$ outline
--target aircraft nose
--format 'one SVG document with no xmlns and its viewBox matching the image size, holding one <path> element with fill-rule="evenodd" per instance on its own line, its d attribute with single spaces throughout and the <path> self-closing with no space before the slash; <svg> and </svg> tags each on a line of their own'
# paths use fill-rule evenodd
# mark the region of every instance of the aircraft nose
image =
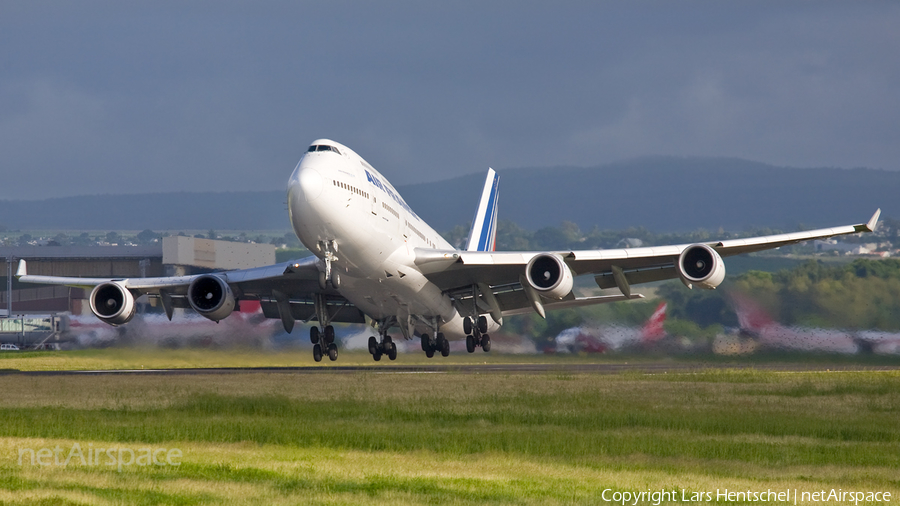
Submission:
<svg viewBox="0 0 900 506">
<path fill-rule="evenodd" d="M 307 202 L 311 202 L 320 196 L 324 188 L 324 180 L 319 172 L 311 168 L 304 168 L 299 175 L 299 183 L 305 198 Z"/>
</svg>

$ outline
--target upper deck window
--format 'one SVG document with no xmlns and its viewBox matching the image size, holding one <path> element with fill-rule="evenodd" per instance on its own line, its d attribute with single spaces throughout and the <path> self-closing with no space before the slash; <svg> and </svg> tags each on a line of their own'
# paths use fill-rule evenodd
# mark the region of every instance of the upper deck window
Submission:
<svg viewBox="0 0 900 506">
<path fill-rule="evenodd" d="M 308 152 L 316 152 L 331 151 L 340 155 L 340 151 L 335 147 L 327 145 L 313 145 L 309 147 Z"/>
</svg>

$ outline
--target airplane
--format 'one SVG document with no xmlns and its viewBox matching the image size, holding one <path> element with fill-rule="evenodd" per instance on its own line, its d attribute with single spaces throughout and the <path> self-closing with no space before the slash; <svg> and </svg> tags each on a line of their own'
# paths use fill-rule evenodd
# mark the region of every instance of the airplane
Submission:
<svg viewBox="0 0 900 506">
<path fill-rule="evenodd" d="M 726 278 L 723 257 L 769 249 L 813 239 L 874 231 L 881 210 L 862 224 L 786 234 L 692 244 L 623 249 L 574 251 L 495 252 L 499 176 L 489 168 L 466 247 L 458 251 L 414 212 L 384 176 L 351 149 L 330 139 L 314 140 L 291 173 L 287 190 L 288 216 L 295 234 L 314 256 L 264 267 L 184 276 L 145 278 L 86 278 L 27 274 L 26 260 L 20 260 L 16 276 L 23 283 L 68 285 L 90 290 L 89 301 L 93 314 L 112 326 L 126 324 L 135 313 L 135 298 L 144 295 L 157 299 L 170 319 L 174 308 L 190 308 L 214 322 L 227 318 L 244 300 L 258 300 L 267 318 L 279 318 L 289 334 L 297 321 L 309 324 L 315 362 L 327 355 L 333 362 L 338 356 L 333 323 L 368 323 L 379 337 L 370 336 L 367 348 L 377 362 L 385 355 L 395 360 L 398 352 L 389 331 L 396 328 L 405 339 L 419 338 L 426 356 L 449 356 L 449 340 L 465 340 L 468 352 L 491 350 L 490 333 L 500 328 L 504 317 L 533 312 L 545 318 L 545 311 L 642 298 L 642 294 L 632 292 L 632 285 L 679 277 L 686 286 L 713 289 Z M 592 275 L 600 288 L 619 290 L 613 294 L 577 298 L 573 292 L 575 276 Z"/>
<path fill-rule="evenodd" d="M 281 326 L 274 321 L 266 319 L 262 312 L 258 301 L 244 300 L 236 310 L 220 325 L 197 315 L 193 312 L 173 315 L 172 320 L 159 313 L 136 314 L 127 326 L 109 326 L 91 315 L 69 316 L 68 330 L 62 334 L 62 338 L 79 347 L 102 347 L 124 342 L 131 342 L 170 347 L 193 346 L 213 346 L 217 347 L 238 345 L 242 346 L 266 344 L 281 331 Z"/>
<path fill-rule="evenodd" d="M 598 328 L 585 325 L 564 330 L 555 338 L 555 348 L 550 352 L 563 353 L 603 353 L 607 351 L 633 345 L 638 346 L 642 345 L 649 346 L 664 338 L 666 334 L 664 327 L 667 306 L 666 302 L 661 302 L 644 325 L 638 328 L 631 328 L 619 326 L 610 326 Z"/>
<path fill-rule="evenodd" d="M 848 354 L 862 353 L 897 354 L 900 350 L 900 334 L 871 330 L 855 332 L 833 329 L 792 326 L 786 326 L 777 322 L 755 301 L 742 293 L 731 293 L 730 297 L 734 305 L 740 328 L 739 337 L 770 349 Z"/>
</svg>

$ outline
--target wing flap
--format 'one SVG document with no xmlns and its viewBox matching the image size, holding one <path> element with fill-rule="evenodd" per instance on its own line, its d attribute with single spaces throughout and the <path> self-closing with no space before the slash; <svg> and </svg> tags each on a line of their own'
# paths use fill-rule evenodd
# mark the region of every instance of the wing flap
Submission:
<svg viewBox="0 0 900 506">
<path fill-rule="evenodd" d="M 629 285 L 660 281 L 670 279 L 677 277 L 677 272 L 673 263 L 671 265 L 625 271 L 623 273 Z M 599 288 L 604 289 L 616 288 L 618 286 L 614 277 L 614 271 L 604 272 L 595 275 L 595 280 Z"/>
<path fill-rule="evenodd" d="M 329 298 L 326 302 L 326 308 L 331 322 L 340 323 L 366 323 L 364 314 L 357 308 L 342 298 Z M 316 320 L 315 304 L 313 299 L 289 299 L 291 314 L 295 320 L 305 322 Z M 280 319 L 281 315 L 278 307 L 278 302 L 274 299 L 267 298 L 259 300 L 264 314 L 267 318 Z"/>
<path fill-rule="evenodd" d="M 631 294 L 630 296 L 620 295 L 612 295 L 578 298 L 574 298 L 570 300 L 565 300 L 553 303 L 544 303 L 545 309 L 550 310 L 571 308 L 582 307 L 620 301 L 628 300 L 641 299 L 645 297 L 641 294 Z M 531 306 L 503 311 L 503 316 L 509 316 L 532 313 Z"/>
</svg>

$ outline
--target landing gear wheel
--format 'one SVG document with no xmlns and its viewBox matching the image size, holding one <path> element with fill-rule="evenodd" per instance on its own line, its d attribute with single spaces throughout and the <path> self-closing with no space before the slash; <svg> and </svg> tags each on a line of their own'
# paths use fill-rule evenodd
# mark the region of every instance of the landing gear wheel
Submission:
<svg viewBox="0 0 900 506">
<path fill-rule="evenodd" d="M 481 345 L 484 352 L 489 352 L 491 348 L 491 340 L 489 335 L 485 334 L 481 336 Z"/>
<path fill-rule="evenodd" d="M 377 340 L 374 336 L 370 336 L 368 340 L 368 350 L 370 354 L 374 355 L 377 349 L 378 345 Z"/>
<path fill-rule="evenodd" d="M 421 345 L 422 351 L 427 351 L 429 347 L 430 343 L 430 338 L 428 334 L 422 334 L 421 339 Z"/>
<path fill-rule="evenodd" d="M 442 337 L 444 336 L 440 336 L 441 338 L 439 343 L 441 354 L 444 358 L 445 357 L 449 356 L 450 349 L 449 348 L 449 341 L 445 338 Z"/>
<path fill-rule="evenodd" d="M 463 327 L 464 333 L 468 335 L 472 334 L 473 327 L 471 318 L 467 317 L 465 317 L 463 323 Z"/>
<path fill-rule="evenodd" d="M 481 334 L 485 334 L 487 332 L 488 328 L 488 324 L 486 316 L 483 315 L 478 318 L 478 329 Z"/>
<path fill-rule="evenodd" d="M 320 339 L 320 335 L 318 327 L 314 326 L 310 328 L 310 340 L 312 344 L 318 344 Z"/>
<path fill-rule="evenodd" d="M 380 361 L 382 356 L 382 353 L 380 349 L 376 349 L 375 353 L 373 355 L 373 359 L 376 361 Z"/>
<path fill-rule="evenodd" d="M 330 360 L 332 361 L 336 361 L 338 357 L 338 350 L 335 344 L 332 343 L 328 345 L 328 355 Z"/>
<path fill-rule="evenodd" d="M 466 348 L 468 353 L 473 353 L 475 350 L 475 346 L 474 337 L 471 335 L 467 335 L 466 338 Z"/>
<path fill-rule="evenodd" d="M 322 349 L 320 344 L 315 344 L 313 348 L 313 357 L 316 363 L 317 362 L 321 362 L 323 355 Z"/>
<path fill-rule="evenodd" d="M 390 348 L 388 349 L 386 354 L 391 361 L 396 360 L 397 356 L 397 349 L 396 345 L 392 341 L 390 344 Z"/>
<path fill-rule="evenodd" d="M 430 348 L 425 351 L 427 359 L 428 358 L 433 358 L 435 351 L 435 350 Z"/>
<path fill-rule="evenodd" d="M 336 289 L 340 288 L 341 279 L 339 273 L 335 271 L 332 271 L 331 282 L 332 287 Z"/>
<path fill-rule="evenodd" d="M 320 270 L 318 277 L 318 282 L 321 289 L 324 290 L 328 287 L 326 282 L 327 281 L 325 272 L 321 271 Z"/>
<path fill-rule="evenodd" d="M 334 326 L 329 325 L 324 328 L 324 340 L 325 344 L 329 345 L 334 343 L 335 337 Z"/>
</svg>

